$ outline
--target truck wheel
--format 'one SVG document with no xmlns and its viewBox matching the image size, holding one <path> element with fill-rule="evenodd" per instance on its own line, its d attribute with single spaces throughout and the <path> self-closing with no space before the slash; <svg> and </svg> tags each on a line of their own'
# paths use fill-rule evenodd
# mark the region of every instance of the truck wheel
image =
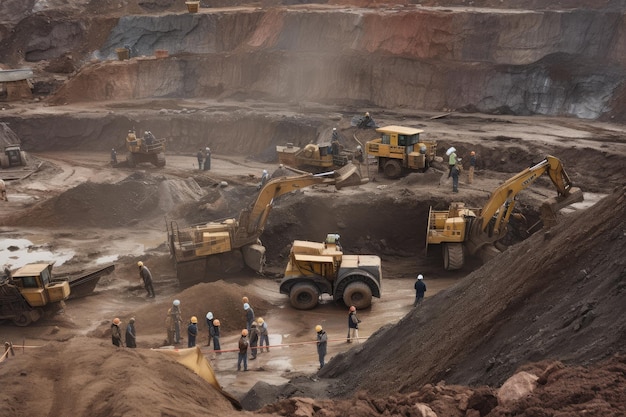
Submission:
<svg viewBox="0 0 626 417">
<path fill-rule="evenodd" d="M 315 286 L 311 284 L 304 283 L 300 283 L 293 286 L 289 294 L 291 304 L 294 308 L 302 310 L 308 310 L 313 308 L 317 306 L 319 296 L 319 292 Z"/>
<path fill-rule="evenodd" d="M 464 264 L 464 251 L 462 243 L 446 243 L 443 248 L 444 268 L 446 270 L 457 270 L 462 268 Z"/>
<path fill-rule="evenodd" d="M 400 177 L 402 173 L 402 166 L 400 161 L 391 159 L 386 161 L 383 167 L 383 170 L 386 177 L 391 179 L 395 179 Z"/>
<path fill-rule="evenodd" d="M 158 153 L 156 159 L 156 164 L 154 164 L 158 167 L 163 167 L 166 165 L 166 161 L 165 154 L 161 152 L 162 153 Z"/>
<path fill-rule="evenodd" d="M 30 312 L 22 312 L 19 316 L 13 319 L 13 323 L 17 326 L 21 327 L 25 327 L 31 324 L 32 323 L 32 319 L 29 313 Z"/>
<path fill-rule="evenodd" d="M 369 286 L 364 282 L 360 281 L 356 281 L 348 285 L 345 289 L 343 295 L 343 300 L 346 306 L 354 306 L 358 309 L 362 309 L 370 307 L 372 299 L 372 292 Z"/>
</svg>

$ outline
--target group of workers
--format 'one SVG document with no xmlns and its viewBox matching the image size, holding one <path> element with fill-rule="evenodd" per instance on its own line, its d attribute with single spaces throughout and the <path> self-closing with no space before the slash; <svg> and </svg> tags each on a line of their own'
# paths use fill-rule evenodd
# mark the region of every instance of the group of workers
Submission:
<svg viewBox="0 0 626 417">
<path fill-rule="evenodd" d="M 457 157 L 456 148 L 451 147 L 445 152 L 448 157 L 448 161 L 449 169 L 448 178 L 452 178 L 453 189 L 451 190 L 455 193 L 458 193 L 458 189 L 459 179 L 460 174 L 462 165 L 461 164 L 462 159 Z M 474 173 L 476 165 L 476 152 L 472 150 L 470 153 L 468 175 L 468 184 L 473 184 Z"/>
<path fill-rule="evenodd" d="M 198 169 L 206 171 L 211 169 L 211 150 L 208 145 L 203 149 L 199 149 L 199 150 L 196 155 L 196 156 L 198 163 Z"/>
</svg>

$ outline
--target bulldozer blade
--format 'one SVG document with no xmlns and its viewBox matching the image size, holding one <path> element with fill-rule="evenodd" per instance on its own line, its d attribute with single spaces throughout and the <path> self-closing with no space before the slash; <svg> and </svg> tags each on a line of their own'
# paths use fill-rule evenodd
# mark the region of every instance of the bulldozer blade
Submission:
<svg viewBox="0 0 626 417">
<path fill-rule="evenodd" d="M 335 182 L 335 187 L 338 189 L 345 187 L 361 185 L 368 181 L 362 179 L 358 169 L 354 164 L 350 163 L 343 167 L 335 171 L 334 170 Z"/>
<path fill-rule="evenodd" d="M 540 211 L 542 220 L 546 228 L 553 227 L 556 223 L 556 215 L 558 211 L 572 204 L 583 201 L 584 199 L 583 193 L 580 188 L 573 187 L 567 196 L 560 196 L 549 199 L 543 202 Z"/>
</svg>

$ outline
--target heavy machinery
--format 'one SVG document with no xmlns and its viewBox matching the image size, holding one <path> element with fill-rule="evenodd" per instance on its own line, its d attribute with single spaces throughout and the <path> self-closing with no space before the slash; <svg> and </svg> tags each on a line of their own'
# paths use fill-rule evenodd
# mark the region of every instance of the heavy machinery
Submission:
<svg viewBox="0 0 626 417">
<path fill-rule="evenodd" d="M 0 168 L 6 168 L 20 166 L 27 166 L 27 161 L 26 152 L 22 151 L 20 145 L 15 144 L 11 145 L 5 146 L 2 153 L 0 153 Z"/>
<path fill-rule="evenodd" d="M 335 301 L 343 300 L 346 306 L 354 306 L 358 309 L 368 308 L 371 304 L 372 296 L 380 298 L 382 277 L 381 260 L 377 255 L 345 255 L 339 243 L 339 234 L 328 234 L 324 243 L 297 240 L 293 242 L 284 276 L 280 284 L 280 292 L 289 296 L 291 305 L 295 308 L 305 310 L 314 308 L 317 304 L 321 294 L 330 294 Z"/>
<path fill-rule="evenodd" d="M 130 130 L 127 135 L 126 140 L 126 144 L 127 154 L 126 159 L 128 167 L 134 167 L 140 163 L 150 163 L 158 167 L 162 167 L 166 165 L 165 150 L 165 139 L 157 139 L 151 132 L 147 131 L 145 132 L 143 137 L 139 138 L 136 135 L 134 130 Z"/>
<path fill-rule="evenodd" d="M 256 271 L 261 271 L 265 260 L 265 250 L 259 239 L 264 230 L 265 224 L 273 206 L 274 200 L 284 194 L 317 184 L 333 185 L 338 189 L 349 186 L 358 185 L 363 182 L 355 165 L 349 164 L 336 171 L 316 175 L 308 173 L 289 177 L 278 177 L 270 180 L 261 188 L 255 202 L 248 208 L 241 211 L 238 218 L 227 218 L 182 228 L 174 221 L 167 223 L 168 243 L 172 255 L 174 259 L 179 281 L 182 285 L 187 285 L 219 278 L 209 274 L 218 271 L 226 272 L 239 267 L 242 263 Z"/>
<path fill-rule="evenodd" d="M 288 142 L 286 146 L 276 145 L 279 162 L 284 165 L 307 171 L 316 173 L 331 170 L 335 168 L 344 166 L 353 160 L 353 153 L 346 151 L 340 151 L 338 155 L 333 154 L 331 144 L 308 144 L 303 148 L 295 146 Z"/>
<path fill-rule="evenodd" d="M 463 267 L 466 255 L 473 256 L 484 250 L 486 256 L 495 249 L 493 244 L 506 236 L 508 222 L 514 208 L 517 194 L 528 187 L 544 174 L 548 174 L 557 190 L 557 196 L 542 203 L 541 211 L 545 226 L 551 226 L 559 209 L 583 200 L 582 190 L 574 187 L 560 160 L 553 156 L 547 156 L 544 160 L 533 165 L 509 179 L 493 191 L 489 199 L 481 209 L 466 208 L 463 202 L 452 202 L 448 210 L 440 211 L 430 209 L 427 231 L 426 250 L 429 244 L 441 244 L 445 270 L 455 270 Z"/>
<path fill-rule="evenodd" d="M 431 163 L 435 158 L 437 145 L 437 141 L 424 141 L 419 139 L 424 130 L 401 126 L 392 125 L 375 129 L 382 137 L 366 142 L 366 154 L 376 156 L 378 164 L 378 170 L 384 173 L 387 178 L 393 179 L 398 178 L 410 171 L 424 171 L 428 169 Z"/>
<path fill-rule="evenodd" d="M 46 311 L 62 308 L 65 300 L 86 295 L 92 292 L 100 277 L 113 271 L 116 266 L 110 265 L 87 274 L 72 278 L 53 277 L 52 273 L 53 263 L 35 263 L 23 266 L 14 272 L 6 271 L 0 279 L 0 320 L 11 320 L 18 326 L 26 326 L 40 319 Z"/>
</svg>

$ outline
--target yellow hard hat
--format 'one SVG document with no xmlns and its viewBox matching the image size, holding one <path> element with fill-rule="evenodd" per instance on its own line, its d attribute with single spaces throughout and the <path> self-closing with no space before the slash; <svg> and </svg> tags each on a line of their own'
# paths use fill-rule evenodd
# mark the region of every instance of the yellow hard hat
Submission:
<svg viewBox="0 0 626 417">
<path fill-rule="evenodd" d="M 121 321 L 119 318 L 114 318 L 113 323 L 113 324 L 118 325 L 122 322 Z"/>
<path fill-rule="evenodd" d="M 142 267 L 144 265 L 142 261 L 140 261 L 137 263 L 138 267 Z"/>
<path fill-rule="evenodd" d="M 248 335 L 248 331 L 247 329 L 243 329 L 241 333 L 242 333 L 242 336 L 246 336 Z"/>
<path fill-rule="evenodd" d="M 322 326 L 320 325 L 316 325 L 315 329 L 316 331 L 317 332 L 323 331 L 322 330 Z"/>
<path fill-rule="evenodd" d="M 193 323 L 197 323 L 198 321 L 198 320 L 196 316 L 192 316 L 190 320 L 192 324 Z"/>
<path fill-rule="evenodd" d="M 259 324 L 263 324 L 264 323 L 264 319 L 261 317 L 260 316 L 257 320 L 257 321 Z"/>
<path fill-rule="evenodd" d="M 213 325 L 216 326 L 220 326 L 220 322 L 219 319 L 215 319 L 213 322 Z"/>
</svg>

